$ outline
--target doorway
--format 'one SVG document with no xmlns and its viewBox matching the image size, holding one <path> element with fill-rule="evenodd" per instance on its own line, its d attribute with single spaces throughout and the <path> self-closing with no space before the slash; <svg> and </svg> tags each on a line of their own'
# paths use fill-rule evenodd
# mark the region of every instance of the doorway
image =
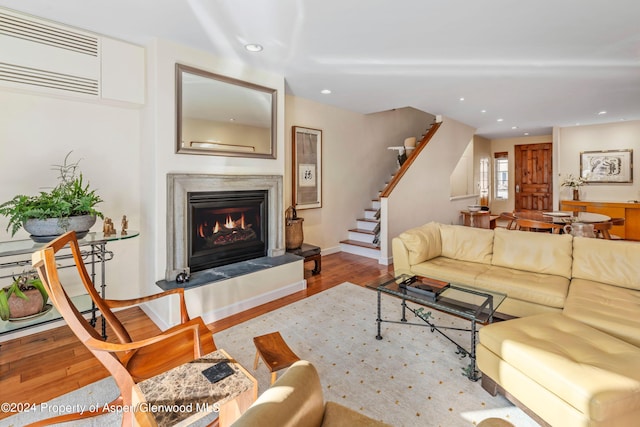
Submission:
<svg viewBox="0 0 640 427">
<path fill-rule="evenodd" d="M 552 143 L 540 143 L 534 144 L 516 145 L 514 163 L 515 207 L 515 211 L 526 210 L 552 211 L 553 192 L 552 179 L 553 175 L 552 164 Z"/>
</svg>

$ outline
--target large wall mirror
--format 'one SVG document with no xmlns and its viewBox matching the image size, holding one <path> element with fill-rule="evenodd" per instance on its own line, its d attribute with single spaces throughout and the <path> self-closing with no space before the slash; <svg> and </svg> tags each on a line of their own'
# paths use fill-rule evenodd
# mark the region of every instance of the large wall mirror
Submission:
<svg viewBox="0 0 640 427">
<path fill-rule="evenodd" d="M 276 159 L 276 90 L 183 65 L 176 63 L 177 143 L 177 153 L 190 154 L 268 158 Z"/>
</svg>

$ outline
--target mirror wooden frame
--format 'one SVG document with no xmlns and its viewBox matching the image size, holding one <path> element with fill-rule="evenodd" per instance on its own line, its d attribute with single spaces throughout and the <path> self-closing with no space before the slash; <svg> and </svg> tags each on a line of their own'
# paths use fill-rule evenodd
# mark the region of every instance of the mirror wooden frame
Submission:
<svg viewBox="0 0 640 427">
<path fill-rule="evenodd" d="M 188 154 L 222 156 L 276 159 L 277 125 L 277 90 L 255 84 L 188 66 L 176 63 L 175 71 L 176 75 L 176 154 Z M 270 135 L 269 152 L 252 152 L 250 146 L 245 144 L 241 141 L 225 141 L 225 143 L 191 141 L 192 144 L 198 142 L 202 146 L 198 148 L 183 145 L 183 73 L 191 74 L 227 84 L 231 87 L 236 86 L 243 90 L 248 89 L 258 92 L 260 95 L 267 94 L 271 97 Z"/>
</svg>

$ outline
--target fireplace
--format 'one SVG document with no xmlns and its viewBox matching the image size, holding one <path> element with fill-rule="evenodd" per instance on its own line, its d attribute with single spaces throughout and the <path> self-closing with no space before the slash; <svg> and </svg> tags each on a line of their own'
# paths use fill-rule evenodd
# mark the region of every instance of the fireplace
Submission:
<svg viewBox="0 0 640 427">
<path fill-rule="evenodd" d="M 222 266 L 219 259 L 222 255 L 229 256 L 228 263 L 252 262 L 263 257 L 279 257 L 285 253 L 284 242 L 284 220 L 282 176 L 276 175 L 233 175 L 187 174 L 169 173 L 167 177 L 167 237 L 166 241 L 167 259 L 165 277 L 166 281 L 174 281 L 179 273 L 186 271 L 208 270 L 217 275 L 217 267 Z M 201 214 L 207 217 L 207 227 L 215 227 L 215 221 L 224 222 L 237 232 L 235 236 L 230 236 L 229 229 L 222 234 L 218 234 L 214 242 L 204 243 L 198 238 L 198 225 L 191 226 L 190 221 L 192 217 L 198 222 Z M 242 213 L 244 213 L 244 224 L 250 223 L 256 236 L 255 241 L 251 236 L 251 231 L 240 232 L 242 221 Z M 213 228 L 206 229 L 203 225 L 202 234 L 211 240 Z M 192 207 L 190 197 L 195 203 Z M 204 261 L 210 256 L 214 259 Z M 245 252 L 245 256 L 241 256 L 240 252 Z M 232 200 L 223 201 L 224 197 Z M 228 244 L 222 244 L 226 239 Z"/>
<path fill-rule="evenodd" d="M 188 192 L 188 217 L 187 226 L 190 231 L 188 265 L 191 272 L 199 271 L 210 268 L 251 259 L 267 256 L 268 216 L 267 208 L 268 202 L 268 194 L 266 190 L 238 191 Z"/>
</svg>

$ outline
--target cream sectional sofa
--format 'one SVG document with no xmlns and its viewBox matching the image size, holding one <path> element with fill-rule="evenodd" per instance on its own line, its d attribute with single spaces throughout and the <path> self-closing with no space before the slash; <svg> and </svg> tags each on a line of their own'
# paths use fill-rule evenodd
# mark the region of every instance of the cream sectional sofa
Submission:
<svg viewBox="0 0 640 427">
<path fill-rule="evenodd" d="M 493 394 L 501 393 L 531 413 L 543 426 L 640 426 L 640 243 L 515 231 L 501 229 L 489 230 L 430 223 L 410 230 L 393 239 L 394 269 L 476 287 L 496 290 L 509 295 L 499 309 L 506 317 L 519 317 L 480 328 L 476 362 L 483 375 L 483 387 Z"/>
</svg>

